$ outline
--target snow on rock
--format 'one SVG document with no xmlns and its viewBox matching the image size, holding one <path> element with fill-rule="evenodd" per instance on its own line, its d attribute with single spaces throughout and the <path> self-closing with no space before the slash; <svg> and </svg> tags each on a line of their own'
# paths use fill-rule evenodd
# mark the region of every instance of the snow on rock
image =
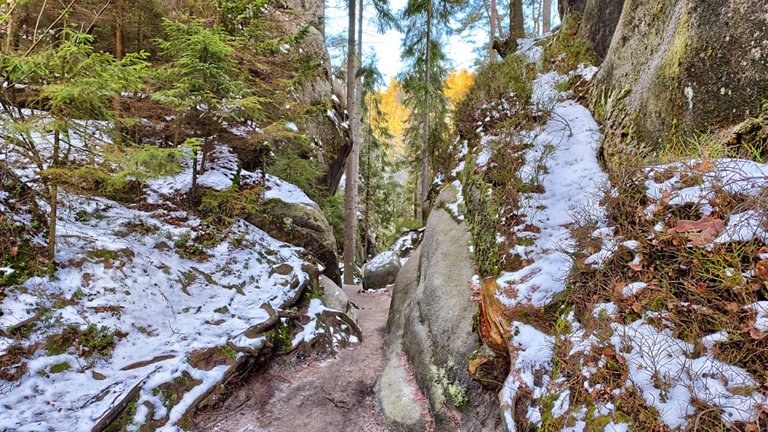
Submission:
<svg viewBox="0 0 768 432">
<path fill-rule="evenodd" d="M 465 204 L 464 202 L 464 198 L 461 181 L 455 180 L 452 184 L 456 191 L 456 201 L 446 204 L 446 206 L 453 216 L 460 221 L 464 221 L 464 213 L 463 209 Z"/>
<path fill-rule="evenodd" d="M 544 307 L 558 293 L 565 289 L 564 280 L 572 262 L 564 251 L 574 247 L 569 227 L 582 212 L 592 212 L 597 219 L 604 219 L 604 211 L 598 204 L 600 187 L 608 181 L 597 160 L 597 152 L 601 138 L 598 126 L 588 110 L 574 101 L 556 103 L 553 114 L 543 130 L 535 136 L 534 147 L 529 150 L 530 157 L 526 157 L 526 167 L 521 175 L 533 176 L 542 154 L 546 156 L 547 174 L 540 173 L 540 180 L 545 192 L 541 194 L 526 194 L 521 204 L 521 212 L 526 215 L 526 222 L 536 226 L 542 230 L 536 237 L 534 246 L 527 249 L 526 257 L 534 263 L 516 272 L 504 273 L 498 278 L 499 286 L 513 286 L 517 294 L 513 299 L 505 296 L 500 298 L 508 307 L 521 303 Z"/>
<path fill-rule="evenodd" d="M 289 203 L 317 207 L 317 204 L 313 201 L 298 187 L 269 174 L 266 175 L 266 184 L 263 185 L 264 179 L 261 172 L 252 172 L 245 170 L 238 170 L 239 165 L 238 158 L 229 147 L 219 146 L 210 152 L 205 171 L 198 175 L 198 186 L 220 191 L 230 189 L 234 184 L 239 174 L 241 186 L 252 185 L 260 185 L 264 186 L 264 199 L 276 199 Z M 192 186 L 192 166 L 190 162 L 186 168 L 179 174 L 161 178 L 150 181 L 148 185 L 148 195 L 150 203 L 158 203 L 173 195 L 188 192 Z"/>
<path fill-rule="evenodd" d="M 369 261 L 366 265 L 366 270 L 370 272 L 375 272 L 383 268 L 390 263 L 396 260 L 399 262 L 399 256 L 397 256 L 396 252 L 392 250 L 387 250 L 378 255 Z"/>
<path fill-rule="evenodd" d="M 512 363 L 511 368 L 513 372 L 507 377 L 500 394 L 501 401 L 506 422 L 511 431 L 515 431 L 515 420 L 512 416 L 517 393 L 522 389 L 530 389 L 535 393 L 537 389 L 545 389 L 549 383 L 548 375 L 543 374 L 543 381 L 539 382 L 537 376 L 542 376 L 542 372 L 551 371 L 554 338 L 525 323 L 513 322 L 511 326 L 513 336 L 510 342 L 510 350 Z M 535 412 L 527 414 L 534 420 L 541 417 L 538 408 L 534 408 Z"/>
<path fill-rule="evenodd" d="M 27 363 L 28 370 L 17 382 L 0 381 L 0 411 L 11 410 L 13 415 L 0 415 L 0 430 L 29 431 L 50 430 L 89 431 L 111 407 L 139 384 L 139 407 L 145 402 L 153 405 L 159 419 L 168 411 L 153 392 L 159 386 L 187 373 L 200 383 L 188 392 L 170 412 L 169 430 L 196 398 L 220 381 L 227 366 L 218 366 L 209 371 L 197 370 L 188 363 L 187 357 L 192 351 L 228 345 L 248 350 L 258 349 L 266 338 L 247 339 L 242 332 L 268 319 L 270 314 L 261 306 L 268 305 L 277 310 L 307 279 L 299 249 L 278 241 L 252 225 L 239 221 L 222 234 L 218 243 L 203 242 L 197 230 L 201 221 L 167 203 L 152 210 L 130 208 L 111 200 L 63 194 L 58 223 L 59 239 L 57 261 L 60 265 L 54 277 L 33 277 L 22 285 L 8 288 L 0 307 L 5 313 L 0 319 L 0 325 L 5 328 L 19 323 L 41 310 L 45 311 L 47 325 L 35 328 L 27 343 L 39 343 L 68 326 L 82 328 L 93 324 L 114 335 L 115 345 L 111 354 L 83 357 L 72 347 L 65 354 L 51 355 L 39 348 Z M 51 365 L 69 364 L 65 370 L 53 374 Z M 11 341 L 0 337 L 0 348 L 4 351 Z M 167 179 L 155 185 L 170 188 L 173 184 Z M 272 269 L 286 266 L 291 270 L 277 272 Z M 218 181 L 210 176 L 207 181 L 210 185 Z M 141 365 L 151 359 L 164 359 Z"/>
</svg>

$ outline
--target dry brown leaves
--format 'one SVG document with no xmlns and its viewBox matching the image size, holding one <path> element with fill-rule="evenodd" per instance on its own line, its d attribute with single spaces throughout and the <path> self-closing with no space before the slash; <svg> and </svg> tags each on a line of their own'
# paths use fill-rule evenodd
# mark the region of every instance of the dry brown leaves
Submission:
<svg viewBox="0 0 768 432">
<path fill-rule="evenodd" d="M 725 225 L 722 219 L 706 216 L 697 221 L 685 220 L 678 221 L 677 226 L 671 230 L 676 233 L 685 234 L 690 242 L 695 246 L 705 246 L 712 243 L 720 234 L 724 229 Z"/>
</svg>

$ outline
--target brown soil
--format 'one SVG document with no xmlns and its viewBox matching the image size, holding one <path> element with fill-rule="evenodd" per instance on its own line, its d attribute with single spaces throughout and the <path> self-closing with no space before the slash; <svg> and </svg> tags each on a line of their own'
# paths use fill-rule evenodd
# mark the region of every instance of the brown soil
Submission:
<svg viewBox="0 0 768 432">
<path fill-rule="evenodd" d="M 367 294 L 358 293 L 359 286 L 344 286 L 349 298 L 358 308 L 358 322 L 363 332 L 363 342 L 338 353 L 335 358 L 312 360 L 299 364 L 277 361 L 232 395 L 217 411 L 203 414 L 196 421 L 200 431 L 223 432 L 322 432 L 330 431 L 369 432 L 387 431 L 376 415 L 376 405 L 374 387 L 384 365 L 384 342 L 391 290 Z"/>
</svg>

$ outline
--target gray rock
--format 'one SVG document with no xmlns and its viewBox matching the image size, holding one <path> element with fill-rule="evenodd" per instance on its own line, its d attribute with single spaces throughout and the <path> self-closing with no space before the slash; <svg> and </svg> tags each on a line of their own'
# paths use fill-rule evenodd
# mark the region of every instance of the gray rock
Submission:
<svg viewBox="0 0 768 432">
<path fill-rule="evenodd" d="M 319 275 L 319 283 L 323 290 L 321 299 L 324 305 L 329 308 L 344 312 L 356 322 L 357 320 L 355 309 L 350 302 L 346 292 L 342 289 L 328 277 L 324 275 Z"/>
<path fill-rule="evenodd" d="M 368 262 L 364 268 L 362 285 L 364 290 L 380 289 L 385 287 L 394 283 L 401 268 L 401 260 L 397 253 L 390 251 L 385 251 Z"/>
<path fill-rule="evenodd" d="M 474 273 L 468 251 L 468 232 L 464 223 L 458 224 L 449 213 L 440 208 L 434 208 L 430 214 L 421 246 L 408 261 L 396 280 L 388 324 L 390 335 L 387 341 L 387 368 L 382 376 L 377 393 L 382 414 L 390 424 L 398 424 L 401 430 L 424 430 L 413 412 L 405 411 L 393 398 L 408 396 L 389 391 L 403 378 L 402 366 L 397 363 L 401 350 L 409 361 L 417 384 L 429 402 L 429 410 L 434 417 L 436 430 L 445 431 L 460 430 L 483 431 L 495 431 L 503 428 L 497 394 L 486 390 L 467 375 L 467 359 L 479 346 L 479 338 L 473 329 L 473 317 L 479 306 L 470 298 L 469 281 Z M 449 198 L 447 194 L 436 201 Z"/>
<path fill-rule="evenodd" d="M 691 0 L 626 0 L 621 17 L 605 60 L 596 78 L 597 87 L 603 86 L 616 92 L 627 92 L 623 102 L 623 109 L 617 109 L 607 125 L 605 155 L 610 165 L 627 148 L 622 148 L 622 134 L 633 127 L 639 141 L 653 150 L 670 140 L 715 128 L 726 127 L 739 123 L 747 116 L 757 114 L 768 90 L 768 4 L 763 0 L 726 0 L 714 2 Z"/>
<path fill-rule="evenodd" d="M 385 421 L 390 431 L 420 432 L 428 429 L 429 420 L 424 414 L 428 411 L 422 406 L 424 399 L 419 389 L 410 377 L 411 373 L 404 361 L 405 357 L 402 351 L 405 311 L 410 308 L 419 280 L 419 262 L 420 250 L 418 249 L 412 254 L 415 258 L 407 261 L 398 275 L 393 292 L 388 323 L 389 332 L 385 343 L 386 357 L 384 370 L 376 385 L 377 405 L 379 414 Z"/>
<path fill-rule="evenodd" d="M 622 13 L 625 0 L 589 0 L 584 9 L 578 35 L 588 41 L 592 50 L 593 50 L 601 61 L 605 59 L 608 51 L 616 28 Z"/>
<path fill-rule="evenodd" d="M 247 221 L 260 228 L 276 239 L 304 248 L 325 266 L 324 274 L 337 284 L 341 283 L 336 244 L 332 229 L 325 216 L 317 206 L 295 203 L 288 203 L 274 199 L 269 201 L 264 212 L 247 216 Z"/>
</svg>

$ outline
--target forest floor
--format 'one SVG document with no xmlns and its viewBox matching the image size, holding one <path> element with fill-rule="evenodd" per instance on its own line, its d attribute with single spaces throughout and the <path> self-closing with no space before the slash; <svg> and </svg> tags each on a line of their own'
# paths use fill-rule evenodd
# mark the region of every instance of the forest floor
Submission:
<svg viewBox="0 0 768 432">
<path fill-rule="evenodd" d="M 360 286 L 344 286 L 350 299 L 358 308 L 358 323 L 363 333 L 363 342 L 339 352 L 335 358 L 312 360 L 299 364 L 293 361 L 276 361 L 264 372 L 259 374 L 230 397 L 217 411 L 203 414 L 196 422 L 200 431 L 223 432 L 322 432 L 329 431 L 372 432 L 387 431 L 376 416 L 375 384 L 384 366 L 384 343 L 388 313 L 391 297 L 391 289 L 370 293 L 359 293 Z"/>
</svg>

